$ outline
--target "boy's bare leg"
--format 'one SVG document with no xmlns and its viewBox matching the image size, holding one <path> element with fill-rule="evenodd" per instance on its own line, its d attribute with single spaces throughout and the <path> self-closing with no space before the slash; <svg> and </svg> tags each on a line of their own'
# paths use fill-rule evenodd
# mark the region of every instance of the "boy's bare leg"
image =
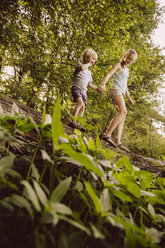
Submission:
<svg viewBox="0 0 165 248">
<path fill-rule="evenodd" d="M 77 97 L 77 102 L 75 107 L 73 111 L 73 116 L 76 117 L 76 116 L 84 113 L 84 109 L 82 112 L 83 105 L 85 110 L 85 106 L 82 98 L 80 96 L 78 99 Z"/>
<path fill-rule="evenodd" d="M 83 104 L 79 111 L 78 116 L 79 116 L 83 117 L 85 109 L 85 104 L 83 102 Z"/>
</svg>

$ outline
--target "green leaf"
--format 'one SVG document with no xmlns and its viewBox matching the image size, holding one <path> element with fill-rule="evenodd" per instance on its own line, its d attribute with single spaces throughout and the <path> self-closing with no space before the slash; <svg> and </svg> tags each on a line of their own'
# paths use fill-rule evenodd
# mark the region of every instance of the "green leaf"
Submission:
<svg viewBox="0 0 165 248">
<path fill-rule="evenodd" d="M 141 196 L 144 196 L 155 197 L 156 195 L 152 193 L 147 191 L 141 190 Z"/>
<path fill-rule="evenodd" d="M 38 124 L 36 124 L 34 120 L 30 117 L 27 119 L 29 119 L 34 128 L 37 132 L 39 134 L 40 134 L 39 127 L 38 129 Z"/>
<path fill-rule="evenodd" d="M 96 141 L 96 145 L 99 150 L 103 149 L 102 148 L 102 145 L 98 134 L 97 133 Z"/>
<path fill-rule="evenodd" d="M 102 208 L 103 211 L 106 212 L 110 210 L 112 210 L 112 202 L 110 196 L 109 191 L 106 187 L 101 194 L 100 200 Z"/>
<path fill-rule="evenodd" d="M 120 224 L 122 224 L 126 230 L 127 227 L 128 228 L 134 230 L 138 233 L 139 233 L 143 235 L 145 235 L 145 231 L 141 228 L 139 227 L 135 224 L 129 223 L 128 220 L 125 220 L 118 216 L 111 213 L 110 213 L 106 216 L 111 218 L 109 220 L 111 221 L 112 218 L 116 223 L 116 224 L 118 223 L 119 225 L 117 226 L 120 227 L 122 230 L 122 226 Z"/>
<path fill-rule="evenodd" d="M 124 167 L 122 166 L 125 165 L 126 169 L 132 172 L 134 172 L 134 170 L 133 166 L 129 160 L 125 155 L 121 155 L 123 156 L 116 162 L 116 166 L 119 168 L 120 168 Z"/>
<path fill-rule="evenodd" d="M 136 241 L 134 236 L 133 233 L 132 229 L 128 227 L 125 228 L 126 238 L 126 247 L 136 247 Z"/>
<path fill-rule="evenodd" d="M 114 195 L 116 196 L 123 201 L 129 202 L 133 202 L 133 199 L 132 201 L 131 197 L 120 191 L 114 191 Z"/>
<path fill-rule="evenodd" d="M 60 202 L 65 195 L 69 188 L 71 183 L 72 178 L 70 177 L 67 178 L 60 182 L 58 186 L 56 187 L 52 193 L 50 200 L 52 202 Z"/>
<path fill-rule="evenodd" d="M 105 239 L 105 237 L 97 227 L 91 223 L 90 224 L 91 228 L 94 236 L 94 238 L 99 239 Z"/>
<path fill-rule="evenodd" d="M 88 149 L 92 151 L 95 151 L 96 149 L 95 143 L 92 138 L 89 138 L 88 143 Z"/>
<path fill-rule="evenodd" d="M 69 223 L 75 227 L 76 227 L 82 231 L 86 232 L 88 235 L 91 235 L 91 233 L 89 229 L 82 224 L 80 224 L 80 223 L 68 218 L 67 217 L 62 215 L 61 217 L 60 215 L 60 219 L 67 221 Z"/>
<path fill-rule="evenodd" d="M 131 183 L 127 185 L 127 190 L 131 193 L 136 197 L 139 198 L 141 194 L 141 191 L 138 185 L 134 183 Z"/>
<path fill-rule="evenodd" d="M 60 103 L 60 97 L 58 96 L 54 109 L 52 119 L 52 132 L 53 146 L 59 145 L 58 144 L 59 136 L 65 135 L 64 134 L 64 130 L 61 122 L 61 118 Z"/>
<path fill-rule="evenodd" d="M 47 244 L 46 236 L 38 231 L 36 231 L 34 232 L 35 242 L 35 247 L 38 248 L 44 248 L 48 245 Z"/>
<path fill-rule="evenodd" d="M 24 180 L 24 181 L 21 182 L 25 187 L 26 190 L 30 201 L 31 201 L 36 210 L 40 212 L 41 210 L 41 208 L 36 194 L 32 187 L 29 183 L 30 182 L 28 182 Z"/>
<path fill-rule="evenodd" d="M 34 187 L 37 195 L 40 201 L 43 205 L 44 206 L 46 206 L 48 202 L 48 200 L 45 193 L 40 186 L 36 181 L 33 181 Z"/>
<path fill-rule="evenodd" d="M 71 209 L 65 205 L 61 203 L 52 203 L 51 206 L 53 210 L 54 210 L 58 213 L 66 215 L 72 215 L 73 214 Z"/>
<path fill-rule="evenodd" d="M 86 190 L 90 196 L 93 201 L 93 202 L 95 206 L 96 211 L 99 213 L 103 212 L 102 211 L 101 203 L 100 203 L 99 199 L 91 186 L 88 182 L 85 182 L 85 186 Z"/>
<path fill-rule="evenodd" d="M 46 102 L 44 105 L 42 119 L 42 129 L 45 125 L 45 121 L 46 115 Z"/>
<path fill-rule="evenodd" d="M 81 163 L 86 169 L 95 173 L 98 174 L 98 175 L 103 177 L 103 175 L 102 171 L 98 168 L 96 168 L 89 158 L 84 154 L 80 152 L 78 152 L 71 147 L 71 145 L 67 144 L 62 144 L 58 146 L 58 149 L 62 149 L 64 153 Z"/>
<path fill-rule="evenodd" d="M 154 217 L 155 217 L 155 211 L 152 205 L 150 204 L 148 204 L 148 210 L 150 214 Z"/>
<path fill-rule="evenodd" d="M 6 199 L 0 200 L 0 204 L 2 210 L 4 208 L 7 209 L 7 211 L 12 212 L 14 211 L 14 207 L 7 201 L 8 197 L 4 198 Z"/>
<path fill-rule="evenodd" d="M 8 168 L 12 167 L 13 163 L 14 163 L 15 155 L 11 153 L 10 152 L 9 156 L 4 157 L 1 159 L 0 160 L 0 174 L 1 172 L 4 168 Z"/>
<path fill-rule="evenodd" d="M 150 235 L 150 237 L 151 237 L 153 242 L 159 244 L 163 237 L 164 237 L 165 233 L 160 231 L 155 228 L 151 227 L 152 228 L 147 228 L 146 226 L 145 230 L 146 234 Z"/>
<path fill-rule="evenodd" d="M 27 123 L 24 125 L 19 126 L 19 130 L 20 130 L 25 133 L 27 133 L 33 130 L 34 128 L 35 130 L 35 125 L 32 123 Z"/>
<path fill-rule="evenodd" d="M 80 130 L 76 129 L 74 129 L 74 133 L 79 136 L 83 135 L 82 134 Z"/>
<path fill-rule="evenodd" d="M 20 207 L 21 208 L 26 208 L 26 209 L 28 212 L 31 218 L 34 219 L 34 215 L 31 205 L 24 197 L 14 194 L 10 197 L 8 197 L 6 198 L 7 202 L 9 202 L 15 205 L 16 206 Z"/>
<path fill-rule="evenodd" d="M 40 175 L 37 168 L 36 167 L 34 163 L 33 162 L 31 168 L 32 166 L 32 177 L 36 178 L 34 179 L 38 181 L 39 181 Z"/>
<path fill-rule="evenodd" d="M 52 164 L 54 164 L 54 163 L 51 159 L 47 152 L 45 150 L 41 150 L 42 156 L 43 159 L 46 160 Z"/>
<path fill-rule="evenodd" d="M 46 209 L 42 214 L 42 215 L 41 219 L 42 223 L 47 223 L 51 224 L 55 226 L 59 221 L 59 217 L 57 213 L 51 208 L 48 208 L 50 209 Z"/>
<path fill-rule="evenodd" d="M 136 178 L 133 174 L 132 176 L 128 171 L 121 171 L 121 172 L 115 175 L 115 179 L 117 179 L 120 183 L 124 185 L 128 185 L 132 183 L 136 184 Z"/>
</svg>

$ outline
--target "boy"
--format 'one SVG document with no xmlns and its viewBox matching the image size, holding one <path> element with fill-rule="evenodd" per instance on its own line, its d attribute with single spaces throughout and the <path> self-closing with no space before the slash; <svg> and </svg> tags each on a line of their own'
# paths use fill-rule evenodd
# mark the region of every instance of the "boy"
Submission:
<svg viewBox="0 0 165 248">
<path fill-rule="evenodd" d="M 73 83 L 71 89 L 71 94 L 76 105 L 73 111 L 73 116 L 75 117 L 79 116 L 83 117 L 85 109 L 85 107 L 87 104 L 87 88 L 88 86 L 94 90 L 98 91 L 98 87 L 96 85 L 92 84 L 93 79 L 91 73 L 88 68 L 94 65 L 98 57 L 97 53 L 92 49 L 88 48 L 83 51 L 81 55 L 81 59 L 82 63 L 80 63 L 77 65 L 73 75 Z M 70 124 L 70 126 L 80 129 L 82 131 L 86 131 L 86 128 L 82 127 L 80 124 L 73 120 Z"/>
</svg>

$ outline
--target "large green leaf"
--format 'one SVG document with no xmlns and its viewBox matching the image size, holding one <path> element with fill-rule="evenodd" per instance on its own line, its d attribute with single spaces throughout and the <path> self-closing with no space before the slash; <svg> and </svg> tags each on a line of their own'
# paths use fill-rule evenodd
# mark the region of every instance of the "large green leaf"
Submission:
<svg viewBox="0 0 165 248">
<path fill-rule="evenodd" d="M 126 169 L 132 172 L 134 172 L 134 170 L 133 166 L 129 160 L 128 157 L 125 156 L 125 155 L 121 155 L 123 156 L 116 162 L 116 166 L 119 168 L 122 168 L 124 165 L 126 168 Z"/>
<path fill-rule="evenodd" d="M 45 193 L 39 184 L 35 181 L 33 181 L 34 187 L 37 195 L 40 201 L 43 205 L 44 206 L 46 206 L 48 204 L 48 200 Z"/>
<path fill-rule="evenodd" d="M 30 184 L 28 183 L 30 182 L 28 182 L 24 180 L 24 181 L 21 182 L 25 187 L 29 200 L 31 201 L 36 210 L 40 212 L 41 211 L 41 207 L 39 203 L 38 198 L 34 190 Z"/>
<path fill-rule="evenodd" d="M 11 153 L 9 155 L 4 157 L 0 159 L 0 174 L 3 169 L 12 167 L 15 157 L 15 155 Z"/>
<path fill-rule="evenodd" d="M 120 191 L 114 191 L 114 195 L 116 196 L 123 201 L 129 202 L 133 202 L 132 198 L 124 193 Z"/>
<path fill-rule="evenodd" d="M 79 152 L 72 148 L 70 144 L 62 144 L 58 146 L 58 149 L 62 149 L 64 153 L 81 163 L 86 169 L 95 173 L 99 175 L 99 176 L 103 176 L 103 175 L 102 171 L 98 168 L 94 166 L 94 165 L 88 157 L 84 154 L 80 152 Z"/>
<path fill-rule="evenodd" d="M 96 226 L 91 223 L 90 223 L 92 231 L 93 231 L 93 234 L 96 239 L 105 239 L 105 237 L 102 233 Z"/>
<path fill-rule="evenodd" d="M 88 149 L 92 151 L 95 151 L 96 149 L 95 143 L 93 139 L 91 138 L 89 138 L 88 143 Z"/>
<path fill-rule="evenodd" d="M 75 227 L 76 227 L 82 231 L 86 232 L 88 235 L 91 235 L 91 233 L 89 229 L 84 225 L 80 223 L 68 218 L 68 217 L 62 215 L 61 217 L 60 215 L 60 219 L 67 221 L 69 223 Z"/>
<path fill-rule="evenodd" d="M 102 149 L 102 145 L 98 134 L 97 133 L 96 142 L 97 147 L 100 151 Z"/>
<path fill-rule="evenodd" d="M 72 210 L 67 206 L 61 203 L 52 203 L 51 205 L 52 209 L 58 213 L 66 215 L 72 215 Z"/>
<path fill-rule="evenodd" d="M 127 190 L 131 193 L 136 197 L 139 198 L 141 194 L 141 191 L 138 185 L 134 183 L 131 183 L 127 185 Z"/>
<path fill-rule="evenodd" d="M 42 118 L 42 128 L 43 128 L 45 124 L 46 112 L 46 104 L 44 104 Z"/>
<path fill-rule="evenodd" d="M 109 191 L 106 187 L 101 194 L 100 200 L 102 208 L 102 210 L 106 212 L 110 210 L 112 210 L 112 200 L 111 200 Z"/>
<path fill-rule="evenodd" d="M 59 136 L 65 135 L 64 134 L 64 130 L 61 122 L 61 118 L 60 103 L 60 98 L 58 95 L 58 98 L 57 98 L 53 113 L 52 120 L 52 132 L 53 146 L 59 145 L 58 144 Z"/>
<path fill-rule="evenodd" d="M 58 186 L 55 188 L 51 195 L 50 200 L 52 202 L 60 202 L 65 195 L 69 188 L 71 183 L 72 179 L 73 178 L 69 177 L 60 182 Z"/>
<path fill-rule="evenodd" d="M 93 202 L 95 206 L 96 212 L 101 213 L 102 211 L 102 209 L 100 201 L 95 192 L 91 186 L 88 182 L 85 182 L 85 186 L 86 190 L 90 196 L 93 201 Z"/>
<path fill-rule="evenodd" d="M 23 196 L 19 196 L 19 195 L 14 194 L 10 197 L 8 197 L 7 196 L 6 201 L 11 203 L 15 205 L 16 206 L 20 207 L 21 208 L 25 208 L 28 212 L 31 218 L 34 219 L 34 213 L 32 207 L 32 206 Z"/>
</svg>

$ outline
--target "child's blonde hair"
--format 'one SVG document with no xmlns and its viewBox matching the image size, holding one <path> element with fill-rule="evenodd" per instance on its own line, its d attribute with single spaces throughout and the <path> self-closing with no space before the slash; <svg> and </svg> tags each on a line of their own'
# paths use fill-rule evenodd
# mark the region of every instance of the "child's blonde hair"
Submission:
<svg viewBox="0 0 165 248">
<path fill-rule="evenodd" d="M 131 54 L 131 53 L 135 55 L 135 57 L 134 62 L 136 60 L 138 56 L 137 52 L 133 49 L 128 49 L 124 54 L 120 60 L 121 65 L 124 61 L 125 55 L 127 55 Z"/>
<path fill-rule="evenodd" d="M 81 61 L 87 63 L 89 62 L 91 58 L 94 58 L 96 61 L 98 59 L 98 55 L 97 54 L 93 49 L 89 48 L 88 48 L 84 50 L 81 55 Z"/>
</svg>

